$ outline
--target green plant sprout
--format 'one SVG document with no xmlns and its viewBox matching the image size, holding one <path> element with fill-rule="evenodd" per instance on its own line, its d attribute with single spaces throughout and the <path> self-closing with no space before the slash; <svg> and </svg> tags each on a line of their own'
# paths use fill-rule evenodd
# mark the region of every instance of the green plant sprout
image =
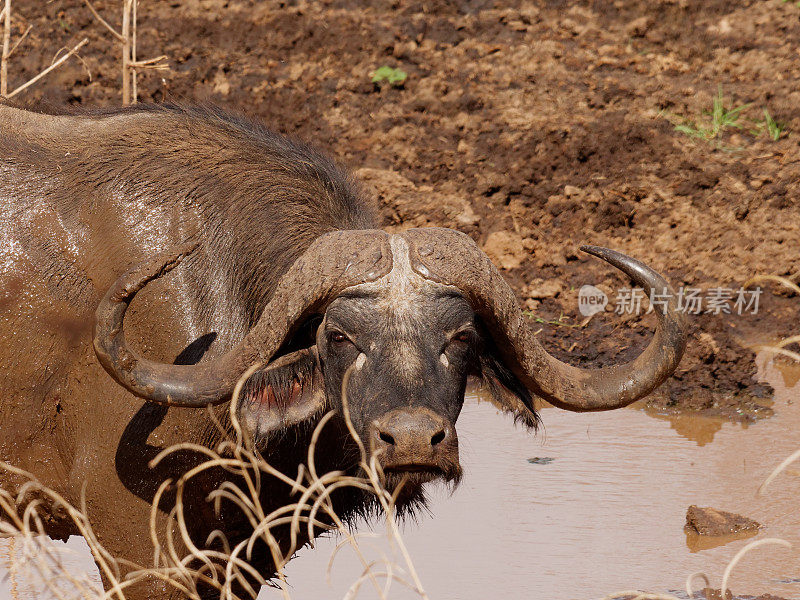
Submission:
<svg viewBox="0 0 800 600">
<path fill-rule="evenodd" d="M 380 84 L 386 82 L 394 87 L 402 87 L 407 78 L 407 73 L 398 68 L 394 68 L 384 65 L 377 69 L 373 74 L 371 81 L 376 84 Z"/>
<path fill-rule="evenodd" d="M 742 111 L 751 105 L 746 104 L 733 108 L 726 108 L 721 85 L 714 99 L 711 111 L 706 111 L 702 113 L 710 118 L 710 122 L 706 119 L 693 122 L 687 119 L 682 123 L 675 125 L 675 130 L 695 138 L 709 141 L 718 138 L 723 131 L 730 128 L 742 129 L 742 125 L 738 122 Z"/>
<path fill-rule="evenodd" d="M 728 151 L 739 150 L 743 148 L 731 148 L 723 146 L 719 140 L 724 131 L 730 129 L 743 129 L 743 124 L 749 124 L 748 130 L 751 135 L 758 136 L 765 132 L 774 141 L 778 141 L 786 130 L 786 124 L 775 120 L 766 108 L 762 109 L 764 117 L 758 120 L 750 118 L 742 119 L 743 111 L 750 107 L 750 103 L 731 108 L 726 107 L 721 85 L 717 94 L 714 98 L 711 110 L 703 110 L 701 118 L 693 120 L 675 115 L 671 115 L 662 111 L 658 116 L 664 116 L 672 122 L 675 130 L 695 139 L 703 140 L 710 143 L 716 140 L 715 147 Z"/>
<path fill-rule="evenodd" d="M 563 321 L 565 315 L 562 313 L 557 320 L 547 320 L 537 316 L 533 311 L 528 310 L 524 310 L 523 314 L 527 317 L 538 323 L 550 325 L 557 326 L 572 328 L 580 328 L 580 325 L 576 324 L 567 323 Z"/>
<path fill-rule="evenodd" d="M 749 132 L 754 136 L 758 136 L 765 132 L 774 141 L 778 141 L 786 129 L 786 124 L 775 120 L 769 113 L 767 109 L 763 109 L 764 119 L 762 120 L 752 120 L 753 127 Z"/>
<path fill-rule="evenodd" d="M 765 108 L 764 113 L 765 119 L 764 123 L 768 134 L 773 141 L 778 141 L 786 127 L 785 123 L 776 121 Z"/>
</svg>

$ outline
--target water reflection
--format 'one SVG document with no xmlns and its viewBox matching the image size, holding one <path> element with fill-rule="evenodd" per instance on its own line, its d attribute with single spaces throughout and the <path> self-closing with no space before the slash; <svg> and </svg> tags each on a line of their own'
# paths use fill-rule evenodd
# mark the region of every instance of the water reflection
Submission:
<svg viewBox="0 0 800 600">
<path fill-rule="evenodd" d="M 758 355 L 756 362 L 758 370 L 758 377 L 762 380 L 768 380 L 772 384 L 775 380 L 779 381 L 778 386 L 783 393 L 796 387 L 800 377 L 800 364 L 792 363 L 781 357 L 775 359 L 771 353 L 765 352 Z M 787 397 L 788 402 L 792 400 L 789 393 Z M 776 375 L 780 374 L 780 380 Z"/>
<path fill-rule="evenodd" d="M 760 531 L 754 530 L 746 530 L 735 533 L 719 536 L 706 536 L 700 535 L 695 532 L 685 531 L 686 539 L 686 545 L 691 553 L 695 553 L 725 545 L 738 540 L 746 540 L 758 535 Z"/>
<path fill-rule="evenodd" d="M 458 424 L 466 475 L 460 489 L 450 496 L 440 491 L 434 495 L 430 516 L 423 515 L 418 523 L 404 526 L 404 537 L 430 598 L 480 600 L 489 597 L 532 598 L 567 600 L 597 598 L 620 589 L 674 590 L 682 588 L 687 574 L 704 570 L 718 587 L 727 562 L 748 540 L 748 535 L 711 539 L 690 538 L 684 531 L 686 511 L 690 504 L 711 506 L 750 517 L 765 525 L 760 537 L 784 537 L 800 548 L 800 465 L 774 482 L 765 497 L 756 497 L 758 485 L 776 465 L 799 446 L 800 403 L 793 402 L 798 393 L 785 386 L 798 380 L 799 369 L 789 374 L 769 361 L 761 366 L 761 376 L 776 389 L 775 416 L 747 427 L 719 420 L 685 415 L 653 416 L 636 409 L 580 415 L 549 408 L 543 410 L 544 431 L 535 437 L 513 426 L 511 419 L 471 396 Z M 729 582 L 737 593 L 759 594 L 769 592 L 788 598 L 800 598 L 800 556 L 797 552 L 764 547 L 743 558 Z M 362 571 L 350 554 L 338 557 L 328 586 L 324 568 L 337 539 L 322 540 L 314 550 L 303 549 L 286 570 L 295 598 L 341 598 Z M 416 596 L 395 585 L 389 597 L 402 600 Z M 530 464 L 529 458 L 554 458 L 549 464 Z M 374 590 L 364 588 L 359 598 L 375 598 Z M 261 598 L 278 598 L 276 591 L 263 592 Z"/>
<path fill-rule="evenodd" d="M 721 418 L 709 417 L 687 414 L 664 414 L 651 410 L 646 409 L 646 413 L 653 418 L 669 422 L 670 426 L 677 434 L 686 439 L 694 442 L 699 446 L 704 446 L 713 442 L 715 434 L 720 431 L 726 421 Z M 743 423 L 741 426 L 746 429 L 747 424 Z"/>
</svg>

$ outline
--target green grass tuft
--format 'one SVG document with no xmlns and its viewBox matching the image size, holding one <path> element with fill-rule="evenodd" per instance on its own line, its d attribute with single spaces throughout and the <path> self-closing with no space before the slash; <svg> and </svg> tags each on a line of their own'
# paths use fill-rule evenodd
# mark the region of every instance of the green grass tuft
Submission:
<svg viewBox="0 0 800 600">
<path fill-rule="evenodd" d="M 704 110 L 700 118 L 693 120 L 688 118 L 666 114 L 666 118 L 672 122 L 675 130 L 692 138 L 714 143 L 717 148 L 724 150 L 736 150 L 722 145 L 720 139 L 727 130 L 733 129 L 742 130 L 744 121 L 750 125 L 748 130 L 751 135 L 758 136 L 765 132 L 774 141 L 778 141 L 786 129 L 785 123 L 777 121 L 770 115 L 767 109 L 763 109 L 764 118 L 759 120 L 748 118 L 743 118 L 743 112 L 752 105 L 749 103 L 733 107 L 726 106 L 721 85 L 714 99 L 711 110 Z"/>
<path fill-rule="evenodd" d="M 407 78 L 407 73 L 398 68 L 394 68 L 384 65 L 377 69 L 373 74 L 371 81 L 376 84 L 380 84 L 385 82 L 395 87 L 402 87 Z"/>
<path fill-rule="evenodd" d="M 765 127 L 768 134 L 773 141 L 778 141 L 786 127 L 785 123 L 779 122 L 774 120 L 766 109 L 764 109 L 765 122 Z"/>
<path fill-rule="evenodd" d="M 721 85 L 713 101 L 712 109 L 703 113 L 705 118 L 692 121 L 687 119 L 682 123 L 675 125 L 675 130 L 695 138 L 707 141 L 716 139 L 726 130 L 730 128 L 741 129 L 742 125 L 738 122 L 743 111 L 751 105 L 745 104 L 731 109 L 725 106 L 723 93 Z"/>
</svg>

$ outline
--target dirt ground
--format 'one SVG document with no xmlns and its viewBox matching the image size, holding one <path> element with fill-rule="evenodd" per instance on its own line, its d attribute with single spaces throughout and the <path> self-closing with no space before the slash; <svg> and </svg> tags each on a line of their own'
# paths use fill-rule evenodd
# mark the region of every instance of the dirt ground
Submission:
<svg viewBox="0 0 800 600">
<path fill-rule="evenodd" d="M 695 598 L 698 600 L 723 600 L 721 591 L 717 589 L 706 588 L 697 592 L 696 593 Z M 785 600 L 785 599 L 769 594 L 764 594 L 757 597 L 751 596 L 735 596 L 728 590 L 724 600 Z M 634 596 L 616 598 L 615 600 L 635 600 L 635 596 Z"/>
<path fill-rule="evenodd" d="M 651 317 L 634 319 L 608 312 L 581 326 L 576 290 L 591 283 L 608 293 L 613 308 L 618 289 L 627 285 L 613 270 L 577 250 L 584 242 L 614 248 L 641 259 L 668 276 L 674 286 L 739 288 L 752 274 L 769 274 L 800 278 L 800 234 L 797 198 L 800 187 L 800 60 L 800 7 L 780 0 L 684 0 L 548 1 L 340 0 L 305 2 L 194 0 L 170 1 L 140 0 L 138 57 L 167 54 L 170 71 L 145 71 L 139 79 L 141 101 L 209 101 L 262 118 L 278 130 L 317 144 L 355 172 L 379 201 L 386 228 L 432 225 L 455 227 L 473 236 L 504 271 L 523 303 L 541 323 L 541 339 L 555 353 L 576 363 L 602 365 L 632 357 L 646 344 Z M 766 283 L 758 314 L 692 315 L 692 340 L 677 376 L 649 400 L 658 410 L 693 409 L 747 421 L 771 414 L 768 390 L 755 383 L 754 354 L 740 344 L 797 333 L 799 299 Z M 116 104 L 120 99 L 119 46 L 79 0 L 16 0 L 15 35 L 33 25 L 11 64 L 12 87 L 48 64 L 58 48 L 88 37 L 80 62 L 74 59 L 28 92 L 22 100 L 90 106 Z M 720 89 L 727 109 L 743 106 L 737 123 L 709 141 L 675 130 L 675 124 L 697 126 Z M 372 72 L 384 65 L 405 70 L 407 78 L 401 87 L 371 83 Z M 764 109 L 786 128 L 776 142 L 763 130 Z M 95 4 L 110 23 L 119 24 L 119 2 L 97 0 Z"/>
</svg>

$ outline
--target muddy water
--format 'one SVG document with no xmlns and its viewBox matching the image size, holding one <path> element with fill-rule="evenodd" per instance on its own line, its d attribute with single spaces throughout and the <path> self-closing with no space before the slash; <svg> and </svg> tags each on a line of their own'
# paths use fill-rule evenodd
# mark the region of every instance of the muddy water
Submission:
<svg viewBox="0 0 800 600">
<path fill-rule="evenodd" d="M 102 589 L 99 573 L 92 560 L 89 548 L 82 537 L 71 536 L 67 543 L 39 538 L 49 545 L 51 550 L 47 556 L 39 552 L 39 545 L 33 542 L 26 545 L 24 541 L 0 537 L 0 600 L 48 600 L 58 598 L 70 599 L 91 598 L 91 594 Z M 35 561 L 29 559 L 34 555 L 38 557 Z M 66 572 L 72 579 L 62 576 Z M 46 574 L 57 574 L 55 578 Z"/>
<path fill-rule="evenodd" d="M 784 537 L 800 548 L 800 464 L 774 481 L 766 496 L 758 497 L 755 490 L 776 464 L 800 446 L 800 388 L 790 389 L 800 376 L 800 369 L 779 371 L 771 363 L 762 367 L 762 376 L 776 388 L 775 417 L 748 427 L 690 416 L 656 417 L 635 409 L 577 416 L 552 408 L 543 410 L 544 431 L 533 438 L 488 404 L 469 398 L 458 424 L 466 476 L 459 490 L 452 496 L 442 489 L 433 497 L 430 516 L 423 516 L 417 524 L 403 526 L 403 535 L 425 589 L 432 599 L 539 598 L 558 600 L 598 598 L 615 591 L 636 588 L 654 591 L 681 590 L 688 574 L 703 570 L 718 588 L 726 564 L 749 539 L 704 540 L 685 535 L 683 527 L 689 504 L 718 507 L 754 518 L 766 527 L 756 537 Z M 361 572 L 360 564 L 350 550 L 342 550 L 334 565 L 331 586 L 325 583 L 325 569 L 337 539 L 319 541 L 316 549 L 304 549 L 286 570 L 294 598 L 342 598 Z M 741 560 L 729 584 L 735 593 L 770 593 L 800 599 L 800 552 L 764 546 Z M 393 585 L 389 598 L 413 598 L 399 585 Z M 365 584 L 360 598 L 376 597 L 374 590 Z M 280 598 L 278 592 L 264 590 L 260 598 Z M 376 545 L 387 554 L 391 551 L 385 542 Z M 375 549 L 368 557 L 380 558 Z"/>
<path fill-rule="evenodd" d="M 689 416 L 665 417 L 634 409 L 580 416 L 550 408 L 543 410 L 544 429 L 536 436 L 527 434 L 489 404 L 470 395 L 458 425 L 466 477 L 453 496 L 441 489 L 434 490 L 429 514 L 401 529 L 422 583 L 431 599 L 540 598 L 559 600 L 598 598 L 617 590 L 640 588 L 654 591 L 681 590 L 687 574 L 704 570 L 718 587 L 726 564 L 747 539 L 703 540 L 683 533 L 686 508 L 691 504 L 712 506 L 755 518 L 766 527 L 756 537 L 784 537 L 800 548 L 800 463 L 778 478 L 763 497 L 755 495 L 759 484 L 782 459 L 800 446 L 800 386 L 800 369 L 779 369 L 763 360 L 762 377 L 778 390 L 775 401 L 776 416 L 749 427 Z M 326 566 L 339 539 L 319 539 L 316 549 L 305 548 L 288 566 L 287 574 L 295 600 L 342 598 L 361 573 L 361 566 L 350 549 L 344 548 L 335 560 L 330 586 L 325 579 Z M 757 549 L 740 563 L 730 582 L 736 593 L 771 593 L 800 600 L 800 552 L 769 547 Z M 0 581 L 0 598 L 42 598 L 41 587 L 13 576 Z M 392 554 L 394 549 L 381 538 L 361 541 L 369 561 Z M 416 597 L 396 583 L 387 597 L 399 599 Z M 9 552 L 0 538 L 0 578 L 4 575 Z M 97 577 L 84 545 L 82 566 Z M 376 593 L 366 583 L 359 598 L 376 598 Z M 265 588 L 259 598 L 269 600 L 281 594 Z M 394 550 L 394 561 L 403 562 Z"/>
</svg>

